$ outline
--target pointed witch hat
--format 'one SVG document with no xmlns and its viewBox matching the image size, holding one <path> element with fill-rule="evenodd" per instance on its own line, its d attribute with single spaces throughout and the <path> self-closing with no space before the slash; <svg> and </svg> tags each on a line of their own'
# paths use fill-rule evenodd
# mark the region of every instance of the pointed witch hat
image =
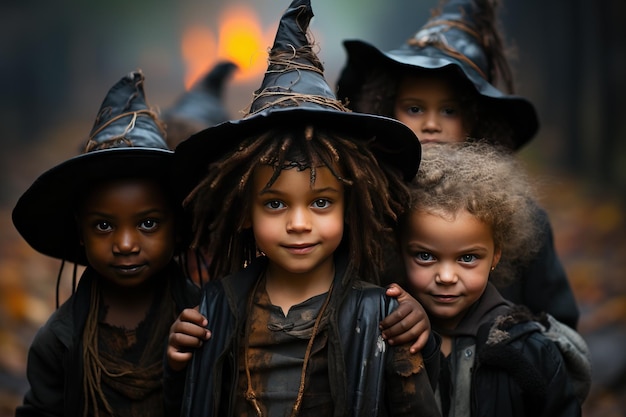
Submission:
<svg viewBox="0 0 626 417">
<path fill-rule="evenodd" d="M 449 0 L 426 23 L 415 35 L 398 48 L 385 52 L 366 42 L 355 40 L 346 40 L 343 44 L 348 56 L 347 63 L 341 72 L 337 85 L 339 98 L 350 103 L 357 96 L 368 73 L 374 67 L 389 67 L 435 71 L 445 69 L 455 69 L 460 76 L 466 78 L 474 88 L 486 106 L 509 123 L 514 131 L 513 135 L 514 149 L 520 149 L 533 138 L 539 127 L 538 117 L 534 107 L 526 98 L 511 94 L 513 84 L 505 78 L 510 77 L 510 69 L 502 53 L 502 41 L 496 27 L 494 0 Z M 499 81 L 499 76 L 504 79 L 508 94 L 493 86 Z"/>
<path fill-rule="evenodd" d="M 161 118 L 166 123 L 167 141 L 172 150 L 178 144 L 193 134 L 207 128 L 229 120 L 229 115 L 223 104 L 223 92 L 225 84 L 237 68 L 235 64 L 229 61 L 223 61 L 218 63 L 199 80 L 186 92 L 179 97 L 172 107 L 163 112 Z"/>
<path fill-rule="evenodd" d="M 130 177 L 153 178 L 159 181 L 166 181 L 173 155 L 166 145 L 162 123 L 146 103 L 143 84 L 144 77 L 141 71 L 129 73 L 112 87 L 103 101 L 83 153 L 67 160 L 40 175 L 19 199 L 12 213 L 13 224 L 22 236 L 34 249 L 43 254 L 83 265 L 88 263 L 81 245 L 75 220 L 76 205 L 81 194 L 99 181 Z"/>
<path fill-rule="evenodd" d="M 294 0 L 284 13 L 280 21 L 274 43 L 269 55 L 269 64 L 260 88 L 255 93 L 248 113 L 242 119 L 226 122 L 202 131 L 183 142 L 176 148 L 174 163 L 178 186 L 184 194 L 192 190 L 205 175 L 208 165 L 227 153 L 236 149 L 243 140 L 251 136 L 260 134 L 275 127 L 312 125 L 328 127 L 338 132 L 343 132 L 354 139 L 371 141 L 372 151 L 380 160 L 398 169 L 407 180 L 413 178 L 419 166 L 421 151 L 418 139 L 410 129 L 400 122 L 386 117 L 350 112 L 337 99 L 324 77 L 322 65 L 313 51 L 307 35 L 309 24 L 313 14 L 309 0 Z"/>
</svg>

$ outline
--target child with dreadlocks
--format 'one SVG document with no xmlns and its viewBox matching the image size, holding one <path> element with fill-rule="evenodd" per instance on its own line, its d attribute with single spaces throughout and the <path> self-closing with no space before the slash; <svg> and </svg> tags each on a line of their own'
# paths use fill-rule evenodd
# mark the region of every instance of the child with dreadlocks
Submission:
<svg viewBox="0 0 626 417">
<path fill-rule="evenodd" d="M 182 309 L 199 303 L 199 289 L 186 278 L 175 261 L 181 212 L 179 200 L 166 184 L 173 153 L 166 145 L 162 126 L 156 115 L 145 103 L 142 72 L 133 72 L 124 77 L 110 89 L 101 106 L 84 153 L 68 160 L 42 174 L 20 198 L 13 212 L 13 221 L 18 231 L 33 248 L 44 254 L 86 267 L 72 296 L 56 310 L 37 334 L 29 350 L 27 372 L 30 388 L 25 395 L 23 404 L 16 409 L 16 416 L 57 416 L 62 417 L 111 416 L 164 416 L 162 376 L 164 351 L 170 326 Z"/>
<path fill-rule="evenodd" d="M 357 41 L 343 42 L 349 56 L 338 82 L 338 95 L 352 110 L 396 118 L 411 128 L 423 144 L 431 142 L 461 142 L 471 140 L 486 140 L 506 147 L 512 152 L 519 150 L 534 136 L 538 128 L 537 116 L 533 105 L 524 98 L 514 95 L 511 71 L 504 50 L 502 37 L 497 27 L 496 12 L 498 2 L 493 0 L 449 0 L 441 6 L 420 30 L 399 48 L 384 53 L 368 43 Z M 552 229 L 546 212 L 536 204 L 533 222 L 542 226 L 537 229 L 542 239 L 538 242 L 540 249 L 530 261 L 517 267 L 515 283 L 499 288 L 508 299 L 525 305 L 535 312 L 547 312 L 572 328 L 576 328 L 579 311 L 565 272 L 554 247 Z M 497 88 L 496 84 L 503 84 L 508 94 Z M 392 277 L 398 276 L 402 271 L 393 271 Z"/>
<path fill-rule="evenodd" d="M 439 415 L 421 355 L 409 353 L 409 344 L 387 346 L 378 325 L 397 305 L 396 300 L 387 296 L 383 288 L 373 285 L 382 259 L 381 244 L 396 219 L 400 199 L 408 197 L 404 180 L 415 176 L 419 163 L 420 144 L 410 129 L 393 119 L 347 112 L 326 84 L 321 63 L 313 52 L 306 33 L 312 14 L 309 0 L 294 0 L 282 16 L 269 58 L 269 68 L 245 118 L 211 127 L 181 143 L 176 149 L 174 169 L 183 190 L 193 189 L 185 201 L 192 213 L 196 245 L 208 246 L 211 256 L 210 275 L 219 278 L 204 285 L 199 311 L 207 320 L 208 328 L 219 330 L 195 352 L 185 371 L 176 374 L 172 368 L 165 384 L 173 415 L 181 409 L 183 416 L 304 416 Z M 381 136 L 386 138 L 385 146 L 378 146 Z M 177 363 L 168 353 L 168 363 Z"/>
<path fill-rule="evenodd" d="M 523 172 L 510 155 L 484 142 L 453 144 L 433 144 L 423 148 L 421 167 L 412 185 L 409 203 L 399 222 L 398 238 L 408 277 L 408 288 L 426 309 L 435 331 L 442 335 L 440 376 L 436 394 L 443 416 L 546 417 L 581 415 L 581 400 L 577 396 L 576 384 L 584 385 L 582 392 L 589 389 L 590 379 L 578 380 L 571 378 L 572 366 L 582 366 L 582 376 L 588 375 L 586 347 L 581 337 L 572 330 L 557 329 L 561 342 L 569 348 L 558 347 L 545 333 L 561 325 L 548 315 L 535 318 L 526 307 L 506 301 L 494 287 L 496 280 L 513 277 L 510 262 L 530 257 L 536 249 L 537 235 L 531 220 L 534 214 L 530 186 Z M 497 269 L 502 271 L 497 277 L 492 273 Z"/>
</svg>

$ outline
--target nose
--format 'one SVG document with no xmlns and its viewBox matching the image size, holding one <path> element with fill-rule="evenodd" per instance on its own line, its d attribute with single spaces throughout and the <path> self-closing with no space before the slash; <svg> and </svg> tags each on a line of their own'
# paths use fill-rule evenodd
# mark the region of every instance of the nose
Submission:
<svg viewBox="0 0 626 417">
<path fill-rule="evenodd" d="M 438 269 L 435 276 L 435 280 L 437 284 L 446 285 L 451 285 L 455 284 L 458 280 L 458 276 L 455 270 L 455 268 L 450 265 L 446 264 L 442 264 Z"/>
<path fill-rule="evenodd" d="M 294 233 L 299 233 L 306 232 L 311 230 L 311 219 L 308 207 L 293 207 L 290 211 L 289 217 L 287 223 L 287 232 Z"/>
<path fill-rule="evenodd" d="M 423 119 L 422 130 L 424 132 L 432 133 L 441 131 L 441 126 L 439 122 L 439 118 L 437 113 L 430 111 L 431 112 L 426 112 Z"/>
<path fill-rule="evenodd" d="M 130 228 L 124 228 L 116 231 L 114 238 L 113 247 L 113 253 L 122 255 L 129 254 L 138 253 L 140 248 L 139 244 L 139 240 L 137 238 L 137 232 L 133 227 L 132 231 Z"/>
</svg>

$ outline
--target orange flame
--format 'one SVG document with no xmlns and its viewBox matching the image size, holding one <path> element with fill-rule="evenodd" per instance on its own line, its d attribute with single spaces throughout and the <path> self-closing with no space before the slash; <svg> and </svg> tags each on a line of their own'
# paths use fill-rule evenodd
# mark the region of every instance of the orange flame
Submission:
<svg viewBox="0 0 626 417">
<path fill-rule="evenodd" d="M 224 10 L 220 17 L 217 37 L 208 29 L 196 26 L 187 28 L 183 34 L 182 53 L 187 69 L 185 76 L 185 88 L 189 88 L 219 60 L 229 60 L 239 66 L 233 77 L 234 82 L 240 81 L 244 82 L 263 74 L 267 66 L 267 51 L 273 40 L 273 28 L 265 34 L 255 11 L 250 8 L 242 5 L 233 5 Z"/>
</svg>

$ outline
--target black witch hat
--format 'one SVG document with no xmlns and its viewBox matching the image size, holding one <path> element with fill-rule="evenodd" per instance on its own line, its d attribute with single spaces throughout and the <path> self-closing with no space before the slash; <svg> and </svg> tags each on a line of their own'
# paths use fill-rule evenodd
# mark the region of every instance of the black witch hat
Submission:
<svg viewBox="0 0 626 417">
<path fill-rule="evenodd" d="M 276 127 L 310 125 L 329 127 L 338 132 L 344 132 L 354 139 L 371 141 L 373 153 L 382 161 L 398 169 L 407 180 L 413 178 L 419 166 L 421 151 L 419 141 L 413 132 L 403 124 L 391 118 L 351 112 L 341 104 L 324 78 L 322 65 L 313 51 L 307 35 L 309 24 L 313 14 L 309 0 L 294 0 L 284 13 L 280 21 L 274 43 L 269 55 L 269 64 L 260 88 L 255 93 L 248 113 L 241 119 L 226 122 L 202 131 L 183 142 L 176 148 L 174 165 L 182 192 L 189 192 L 204 175 L 209 163 L 236 149 L 242 141 L 251 136 L 262 133 Z"/>
<path fill-rule="evenodd" d="M 199 80 L 186 92 L 179 97 L 172 107 L 163 112 L 161 118 L 166 123 L 167 141 L 171 148 L 175 148 L 176 145 L 193 134 L 207 128 L 229 120 L 229 115 L 223 103 L 223 91 L 226 82 L 236 69 L 236 65 L 229 61 L 223 61 L 218 63 Z"/>
<path fill-rule="evenodd" d="M 139 71 L 128 74 L 112 87 L 103 101 L 83 153 L 64 162 L 41 174 L 19 199 L 12 213 L 13 223 L 24 239 L 36 250 L 46 255 L 84 265 L 88 264 L 80 241 L 74 216 L 78 197 L 94 184 L 102 180 L 133 177 L 154 178 L 160 181 L 166 181 L 173 153 L 166 145 L 163 127 L 155 112 L 149 109 L 145 99 L 143 74 Z"/>
<path fill-rule="evenodd" d="M 495 24 L 494 0 L 449 0 L 415 35 L 398 48 L 384 52 L 370 44 L 357 40 L 344 41 L 348 59 L 338 81 L 338 97 L 345 101 L 352 101 L 357 96 L 368 73 L 374 67 L 396 67 L 437 71 L 445 68 L 456 69 L 459 75 L 466 78 L 471 83 L 486 105 L 496 113 L 509 122 L 513 130 L 514 149 L 519 149 L 532 139 L 538 130 L 539 124 L 534 106 L 525 98 L 504 92 L 494 86 L 498 81 L 498 75 L 504 75 L 504 82 L 511 73 L 502 52 L 502 41 Z M 506 86 L 508 91 L 512 91 L 512 83 Z"/>
</svg>

